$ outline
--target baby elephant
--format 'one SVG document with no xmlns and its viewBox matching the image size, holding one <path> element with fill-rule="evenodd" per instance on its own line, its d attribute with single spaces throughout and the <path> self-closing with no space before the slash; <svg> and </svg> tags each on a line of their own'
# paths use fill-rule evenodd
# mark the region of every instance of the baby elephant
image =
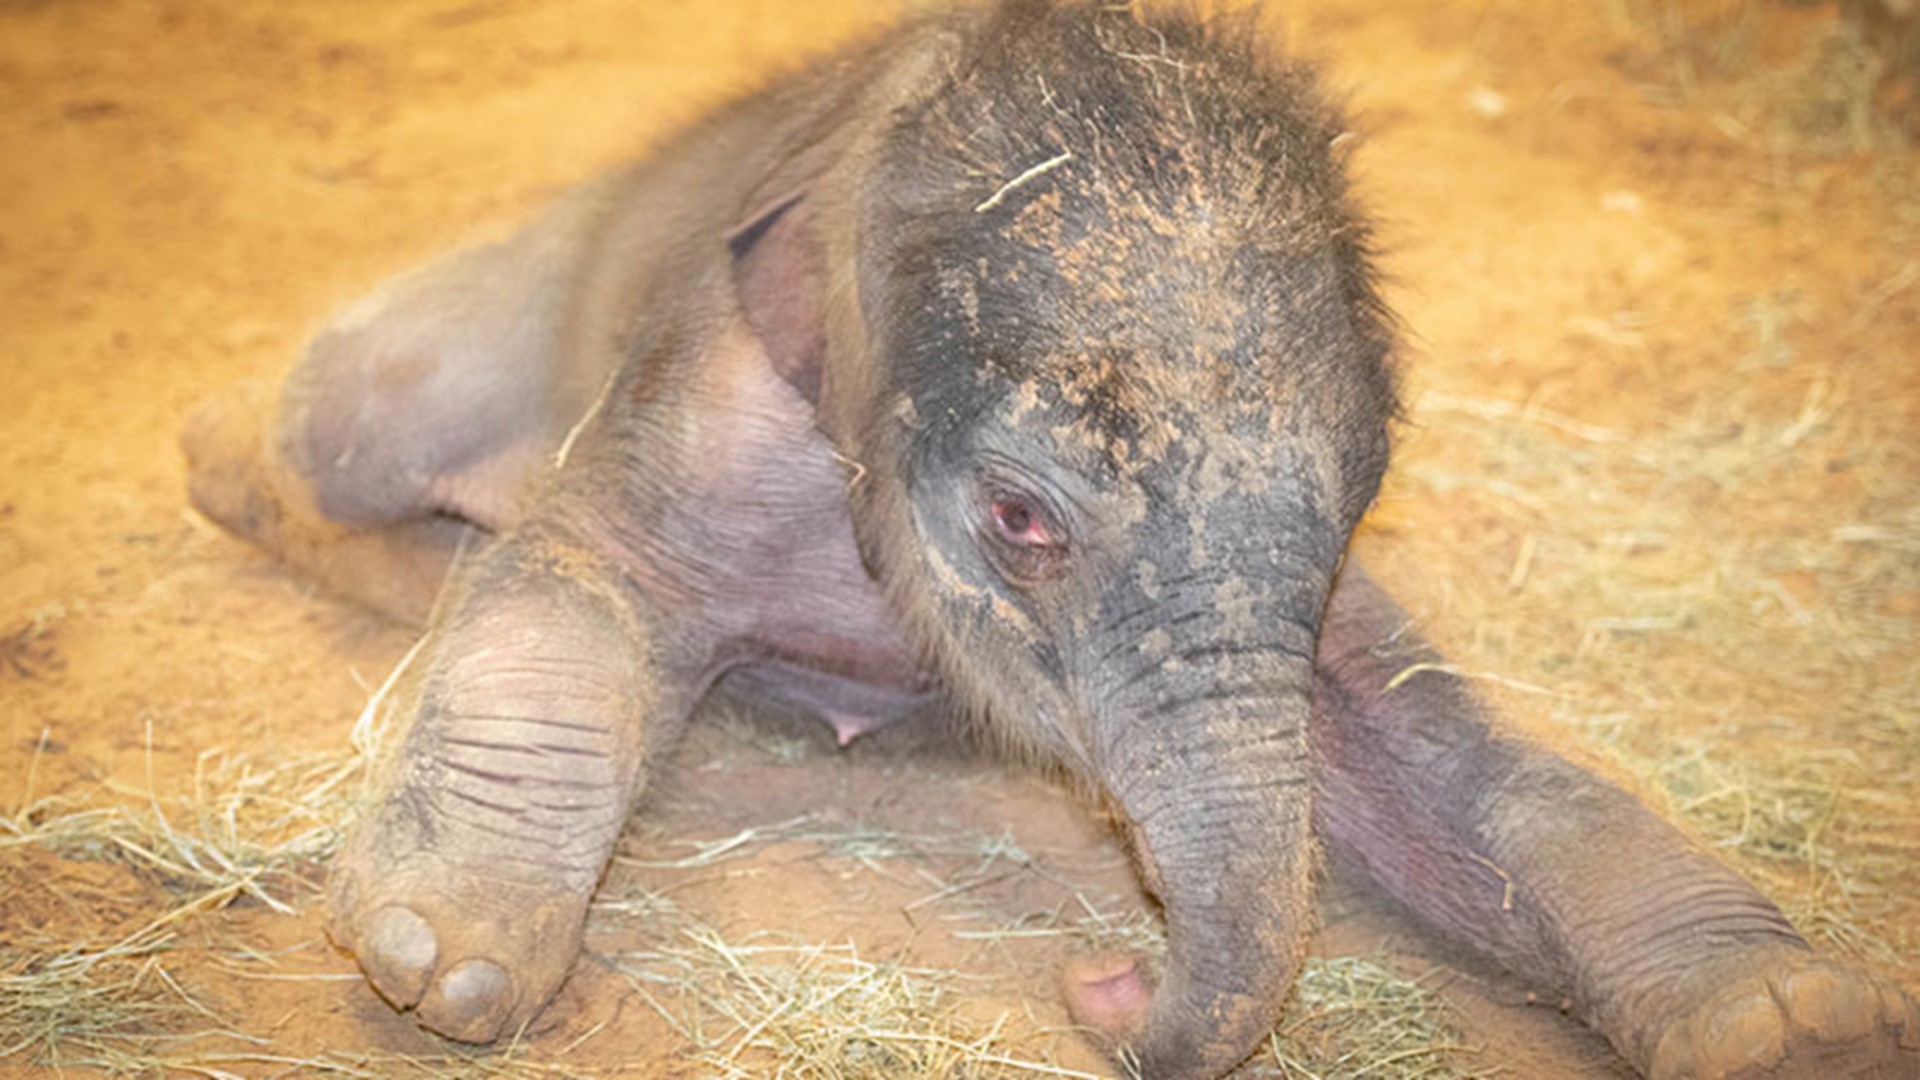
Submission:
<svg viewBox="0 0 1920 1080">
<path fill-rule="evenodd" d="M 1264 54 L 1248 32 L 1098 3 L 1017 3 L 919 19 L 721 111 L 628 171 L 578 189 L 508 241 L 457 254 L 392 282 L 327 326 L 287 382 L 264 438 L 236 405 L 204 407 L 187 436 L 197 506 L 326 584 L 431 624 L 392 694 L 405 734 L 331 871 L 334 932 L 386 1000 L 451 1038 L 482 1042 L 513 1031 L 553 996 L 576 956 L 591 892 L 647 775 L 716 681 L 816 711 L 847 737 L 940 703 L 970 712 L 1025 754 L 1060 763 L 1109 799 L 1168 923 L 1164 974 L 1112 963 L 1068 977 L 1076 1013 L 1146 1078 L 1217 1078 L 1247 1057 L 1272 1028 L 1300 963 L 1319 841 L 1436 929 L 1563 997 L 1651 1077 L 1920 1077 L 1920 1014 L 1895 985 L 1812 953 L 1773 903 L 1617 788 L 1498 729 L 1344 551 L 1387 466 L 1394 341 L 1335 149 L 1343 128 L 1303 71 Z"/>
</svg>

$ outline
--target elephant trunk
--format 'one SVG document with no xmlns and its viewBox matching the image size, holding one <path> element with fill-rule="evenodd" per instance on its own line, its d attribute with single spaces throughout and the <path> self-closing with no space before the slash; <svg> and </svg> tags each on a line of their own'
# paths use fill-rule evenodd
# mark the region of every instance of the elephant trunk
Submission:
<svg viewBox="0 0 1920 1080">
<path fill-rule="evenodd" d="M 1308 663 L 1294 657 L 1280 681 L 1296 688 L 1281 692 L 1236 692 L 1224 700 L 1207 693 L 1189 715 L 1165 715 L 1135 729 L 1134 745 L 1115 757 L 1112 789 L 1130 823 L 1144 877 L 1164 905 L 1170 940 L 1166 965 L 1143 1018 L 1115 1035 L 1123 1058 L 1148 1080 L 1219 1077 L 1250 1054 L 1273 1027 L 1297 972 L 1310 907 L 1314 860 L 1311 836 Z"/>
</svg>

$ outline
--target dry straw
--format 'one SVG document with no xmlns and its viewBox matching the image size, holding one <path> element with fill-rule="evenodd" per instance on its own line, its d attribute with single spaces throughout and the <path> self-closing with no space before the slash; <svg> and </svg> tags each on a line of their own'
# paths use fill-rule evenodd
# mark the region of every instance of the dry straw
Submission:
<svg viewBox="0 0 1920 1080">
<path fill-rule="evenodd" d="M 290 1054 L 279 1050 L 271 1031 L 250 1031 L 190 990 L 210 975 L 206 940 L 222 931 L 207 915 L 241 898 L 296 916 L 310 900 L 319 862 L 333 849 L 366 756 L 315 757 L 265 768 L 238 755 L 203 754 L 191 792 L 171 801 L 109 787 L 98 805 L 43 798 L 0 820 L 8 896 L 85 909 L 87 918 L 49 918 L 31 934 L 10 923 L 0 943 L 0 1059 L 114 1075 L 521 1076 L 595 1075 L 599 1069 L 566 1060 L 570 1046 L 516 1045 L 488 1054 L 460 1050 L 415 1057 L 385 1053 Z M 853 946 L 758 934 L 731 940 L 654 892 L 613 885 L 593 905 L 595 926 L 631 921 L 645 927 L 650 945 L 611 957 L 636 994 L 653 1006 L 685 1042 L 681 1057 L 705 1076 L 849 1080 L 1092 1076 L 1027 1049 L 1063 1037 L 1014 1011 L 987 1015 L 968 1005 L 983 976 L 866 959 Z M 1260 1060 L 1271 1076 L 1401 1078 L 1454 1076 L 1455 1043 L 1429 994 L 1375 962 L 1339 959 L 1309 964 L 1295 1009 Z M 747 857 L 772 843 L 801 843 L 870 873 L 940 858 L 972 867 L 956 884 L 927 876 L 923 910 L 964 903 L 971 891 L 1034 861 L 1005 837 L 905 835 L 870 824 L 838 824 L 805 817 L 687 846 L 692 854 L 646 865 L 686 870 Z M 1157 925 L 1147 916 L 1103 914 L 1082 898 L 1075 918 L 955 935 L 978 939 L 1055 936 L 1092 948 L 1158 952 L 1165 948 Z M 58 858 L 125 870 L 120 891 L 64 895 Z M 249 954 L 248 978 L 275 977 L 276 956 Z M 377 724 L 361 745 L 378 747 Z"/>
</svg>

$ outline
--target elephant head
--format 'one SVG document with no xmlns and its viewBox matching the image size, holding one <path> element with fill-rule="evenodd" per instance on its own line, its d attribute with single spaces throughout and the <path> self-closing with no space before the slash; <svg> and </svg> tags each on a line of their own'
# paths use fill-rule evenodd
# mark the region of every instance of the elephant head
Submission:
<svg viewBox="0 0 1920 1080">
<path fill-rule="evenodd" d="M 931 97 L 901 109 L 871 153 L 876 174 L 860 195 L 858 263 L 828 338 L 820 414 L 833 437 L 863 469 L 850 490 L 862 551 L 954 688 L 1012 742 L 1067 767 L 1109 797 L 1128 827 L 1144 878 L 1165 906 L 1170 952 L 1149 1006 L 1114 1020 L 1113 1037 L 1146 1076 L 1215 1076 L 1245 1056 L 1270 1028 L 1295 973 L 1311 879 L 1309 698 L 1319 619 L 1352 528 L 1379 488 L 1393 407 L 1392 330 L 1373 289 L 1363 228 L 1350 208 L 1334 147 L 1343 130 L 1298 71 L 1273 65 L 1243 39 L 1080 8 L 1008 13 Z M 1073 20 L 1066 30 L 1026 33 L 1022 19 Z M 1031 55 L 1038 41 L 1079 55 Z"/>
</svg>

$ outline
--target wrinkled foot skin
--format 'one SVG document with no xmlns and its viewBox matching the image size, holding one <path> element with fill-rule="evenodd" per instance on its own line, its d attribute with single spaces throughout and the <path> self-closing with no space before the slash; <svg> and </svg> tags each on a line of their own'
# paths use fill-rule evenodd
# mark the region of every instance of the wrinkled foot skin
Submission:
<svg viewBox="0 0 1920 1080">
<path fill-rule="evenodd" d="M 1897 985 L 1858 969 L 1800 951 L 1783 951 L 1726 973 L 1709 972 L 1703 982 L 1712 987 L 1693 1009 L 1683 1009 L 1657 1036 L 1647 1074 L 1651 1080 L 1920 1080 L 1920 1009 Z"/>
<path fill-rule="evenodd" d="M 591 893 L 531 884 L 449 864 L 430 852 L 382 851 L 394 844 L 371 822 L 364 822 L 332 865 L 329 887 L 333 912 L 329 932 L 337 944 L 354 955 L 374 989 L 395 1009 L 412 1011 L 421 1025 L 455 1040 L 478 1043 L 516 1034 L 558 991 L 579 951 L 582 929 Z"/>
</svg>

